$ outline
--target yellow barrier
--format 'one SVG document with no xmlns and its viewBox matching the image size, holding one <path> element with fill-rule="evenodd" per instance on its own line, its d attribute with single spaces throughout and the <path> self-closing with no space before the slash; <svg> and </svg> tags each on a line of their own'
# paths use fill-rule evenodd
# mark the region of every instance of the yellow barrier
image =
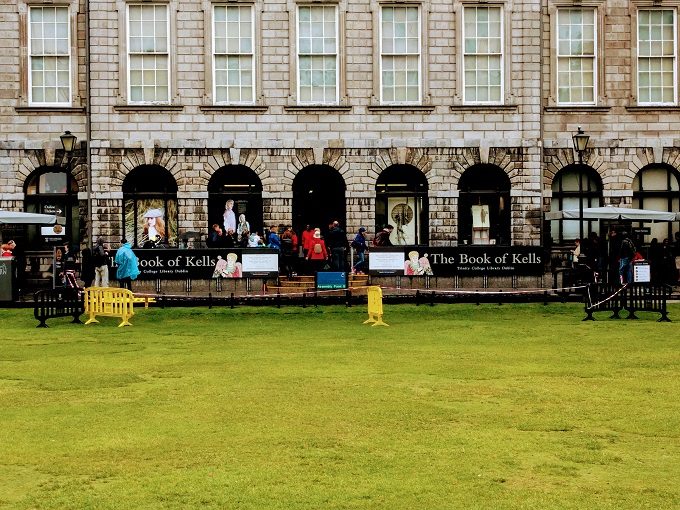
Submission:
<svg viewBox="0 0 680 510">
<path fill-rule="evenodd" d="M 90 315 L 85 324 L 97 323 L 96 316 L 119 317 L 123 320 L 118 327 L 131 326 L 129 320 L 134 314 L 133 306 L 134 304 L 134 295 L 130 290 L 121 288 L 95 287 L 90 287 L 85 289 L 85 313 Z"/>
<path fill-rule="evenodd" d="M 372 326 L 380 325 L 389 326 L 389 325 L 382 321 L 383 314 L 382 301 L 382 291 L 380 287 L 376 286 L 368 286 L 368 320 L 364 321 L 364 324 L 371 323 Z"/>
</svg>

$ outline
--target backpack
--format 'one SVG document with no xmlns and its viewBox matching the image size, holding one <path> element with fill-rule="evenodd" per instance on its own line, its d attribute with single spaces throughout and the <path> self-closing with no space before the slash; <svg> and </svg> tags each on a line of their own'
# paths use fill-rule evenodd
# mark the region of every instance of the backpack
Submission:
<svg viewBox="0 0 680 510">
<path fill-rule="evenodd" d="M 318 242 L 314 244 L 313 249 L 313 253 L 317 254 L 321 254 L 323 250 L 320 242 Z"/>
</svg>

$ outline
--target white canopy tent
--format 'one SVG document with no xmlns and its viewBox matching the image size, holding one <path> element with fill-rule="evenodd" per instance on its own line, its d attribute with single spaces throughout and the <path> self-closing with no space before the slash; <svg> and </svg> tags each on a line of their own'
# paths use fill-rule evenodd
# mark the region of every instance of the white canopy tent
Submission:
<svg viewBox="0 0 680 510">
<path fill-rule="evenodd" d="M 65 218 L 56 215 L 32 213 L 13 211 L 0 210 L 0 224 L 50 225 L 61 224 L 65 224 Z"/>
<path fill-rule="evenodd" d="M 553 211 L 546 213 L 546 220 L 576 220 L 580 219 L 587 220 L 627 220 L 645 222 L 667 222 L 680 221 L 680 213 L 628 208 L 624 207 L 604 206 L 606 207 L 593 207 L 580 209 L 568 209 L 560 211 Z"/>
</svg>

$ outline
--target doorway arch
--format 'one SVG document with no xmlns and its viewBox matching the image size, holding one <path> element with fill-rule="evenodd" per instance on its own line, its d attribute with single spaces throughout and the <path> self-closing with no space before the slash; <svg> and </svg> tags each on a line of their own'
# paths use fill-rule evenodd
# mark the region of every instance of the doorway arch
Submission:
<svg viewBox="0 0 680 510">
<path fill-rule="evenodd" d="M 459 181 L 458 220 L 458 230 L 459 244 L 490 244 L 507 245 L 511 244 L 510 180 L 506 173 L 498 166 L 486 164 L 479 164 L 469 168 L 464 172 Z"/>
<path fill-rule="evenodd" d="M 178 186 L 172 174 L 166 168 L 156 165 L 142 165 L 132 170 L 125 178 L 122 185 L 123 197 L 123 235 L 134 247 L 148 247 L 153 244 L 176 246 L 178 239 L 178 213 L 177 196 Z M 149 229 L 144 227 L 149 214 L 156 219 L 158 241 L 154 244 L 154 239 L 150 239 Z"/>
<path fill-rule="evenodd" d="M 26 180 L 24 186 L 25 199 L 24 204 L 26 212 L 33 213 L 54 214 L 65 218 L 65 227 L 54 229 L 30 224 L 27 228 L 27 248 L 39 248 L 46 244 L 79 244 L 81 236 L 77 181 L 69 172 L 62 168 L 56 167 L 45 167 L 35 170 Z"/>
<path fill-rule="evenodd" d="M 243 165 L 227 165 L 217 170 L 211 178 L 208 184 L 208 232 L 212 231 L 211 225 L 216 224 L 223 226 L 226 201 L 233 200 L 233 209 L 236 221 L 242 213 L 249 224 L 251 231 L 263 233 L 263 221 L 262 184 L 260 179 L 256 173 L 248 167 Z"/>
<path fill-rule="evenodd" d="M 394 245 L 428 245 L 428 184 L 425 175 L 416 167 L 409 165 L 393 165 L 382 171 L 376 182 L 376 232 L 390 224 L 394 227 L 390 238 Z"/>
<path fill-rule="evenodd" d="M 337 170 L 327 165 L 311 165 L 301 170 L 293 180 L 293 205 L 292 209 L 293 227 L 296 232 L 301 232 L 308 225 L 326 230 L 330 222 L 336 220 L 340 222 L 343 228 L 346 228 L 346 185 L 344 180 Z"/>
</svg>

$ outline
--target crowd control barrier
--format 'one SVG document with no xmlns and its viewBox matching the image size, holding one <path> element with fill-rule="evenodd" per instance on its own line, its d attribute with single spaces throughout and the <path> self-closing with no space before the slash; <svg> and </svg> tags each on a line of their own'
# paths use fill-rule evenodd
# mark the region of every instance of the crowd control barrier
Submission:
<svg viewBox="0 0 680 510">
<path fill-rule="evenodd" d="M 133 308 L 135 300 L 133 293 L 130 290 L 121 288 L 95 287 L 90 287 L 85 289 L 85 311 L 89 317 L 85 324 L 97 323 L 96 316 L 117 317 L 121 317 L 121 322 L 117 327 L 127 326 L 131 326 L 129 320 L 134 314 Z"/>
<path fill-rule="evenodd" d="M 594 320 L 593 313 L 600 311 L 613 311 L 611 318 L 620 319 L 619 313 L 622 309 L 628 311 L 628 319 L 637 319 L 635 313 L 643 311 L 659 313 L 661 317 L 657 321 L 662 322 L 670 322 L 667 309 L 667 301 L 671 294 L 671 287 L 662 284 L 630 283 L 623 286 L 619 286 L 615 284 L 591 284 L 587 286 L 585 294 L 585 308 L 586 316 L 583 320 Z"/>
<path fill-rule="evenodd" d="M 34 296 L 34 316 L 39 321 L 38 328 L 47 328 L 46 320 L 52 318 L 73 316 L 72 323 L 81 323 L 80 318 L 84 311 L 83 300 L 82 293 L 76 289 L 70 288 L 57 288 L 43 290 L 36 292 Z"/>
<path fill-rule="evenodd" d="M 365 324 L 369 323 L 373 326 L 379 325 L 388 326 L 382 319 L 383 318 L 382 295 L 382 289 L 377 286 L 369 286 L 367 294 L 368 298 L 368 314 L 369 318 L 363 323 Z"/>
</svg>

